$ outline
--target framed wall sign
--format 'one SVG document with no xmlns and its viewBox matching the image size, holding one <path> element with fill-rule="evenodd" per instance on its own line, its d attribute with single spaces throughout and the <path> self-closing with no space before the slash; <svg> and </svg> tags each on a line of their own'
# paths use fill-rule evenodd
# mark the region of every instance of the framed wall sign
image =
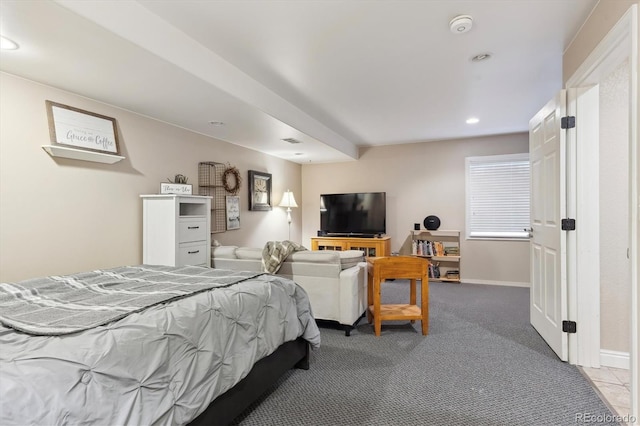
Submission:
<svg viewBox="0 0 640 426">
<path fill-rule="evenodd" d="M 119 144 L 115 119 L 105 116 L 47 100 L 46 103 L 50 134 L 52 144 L 62 145 L 88 151 L 99 152 L 108 154 L 119 155 Z"/>
<path fill-rule="evenodd" d="M 272 209 L 271 200 L 272 174 L 249 170 L 248 172 L 249 176 L 249 210 L 254 211 L 267 211 Z"/>
<path fill-rule="evenodd" d="M 226 230 L 240 229 L 240 200 L 239 196 L 226 196 Z"/>
</svg>

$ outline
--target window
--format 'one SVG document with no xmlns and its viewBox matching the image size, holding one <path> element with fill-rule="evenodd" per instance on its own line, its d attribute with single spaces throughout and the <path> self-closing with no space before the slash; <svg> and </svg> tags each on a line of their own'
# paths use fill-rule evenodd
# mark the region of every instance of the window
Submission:
<svg viewBox="0 0 640 426">
<path fill-rule="evenodd" d="M 529 233 L 524 230 L 530 228 L 530 170 L 528 153 L 519 154 L 473 157 L 466 157 L 466 222 L 467 238 L 516 239 L 524 239 L 529 237 Z"/>
</svg>

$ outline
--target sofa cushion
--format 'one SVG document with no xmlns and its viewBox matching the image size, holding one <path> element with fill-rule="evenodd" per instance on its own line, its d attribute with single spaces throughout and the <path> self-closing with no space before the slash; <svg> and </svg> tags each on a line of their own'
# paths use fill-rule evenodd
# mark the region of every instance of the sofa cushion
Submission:
<svg viewBox="0 0 640 426">
<path fill-rule="evenodd" d="M 331 264 L 340 265 L 341 270 L 347 269 L 357 265 L 360 262 L 364 262 L 364 253 L 359 250 L 333 251 L 329 250 L 323 251 L 316 251 L 304 250 L 291 253 L 284 262 L 301 262 L 315 264 Z M 234 259 L 260 261 L 262 260 L 262 249 L 258 248 L 231 246 L 220 246 L 216 247 L 212 247 L 212 258 L 217 259 Z"/>
<path fill-rule="evenodd" d="M 217 247 L 212 247 L 211 252 L 213 258 L 232 259 L 236 259 L 236 252 L 237 246 L 215 246 Z"/>
<path fill-rule="evenodd" d="M 238 259 L 258 260 L 261 261 L 262 259 L 262 249 L 258 248 L 240 247 L 235 250 L 235 254 Z"/>
<path fill-rule="evenodd" d="M 285 261 L 288 262 L 296 262 L 319 263 L 332 263 L 337 264 L 340 262 L 340 258 L 338 252 L 334 251 L 316 251 L 305 250 L 301 251 L 297 251 L 290 254 Z"/>
<path fill-rule="evenodd" d="M 364 252 L 359 250 L 348 250 L 344 251 L 340 251 L 340 261 L 342 270 L 350 268 L 357 265 L 359 263 L 364 261 Z"/>
<path fill-rule="evenodd" d="M 341 271 L 356 265 L 360 262 L 364 262 L 364 252 L 357 250 L 335 251 L 327 250 L 325 251 L 300 251 L 292 253 L 286 260 L 285 262 L 296 262 L 332 264 L 340 264 Z"/>
</svg>

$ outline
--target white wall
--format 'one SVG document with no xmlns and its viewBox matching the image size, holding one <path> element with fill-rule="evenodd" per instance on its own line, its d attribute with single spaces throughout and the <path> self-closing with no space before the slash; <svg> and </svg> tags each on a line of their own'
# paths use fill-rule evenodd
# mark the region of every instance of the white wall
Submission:
<svg viewBox="0 0 640 426">
<path fill-rule="evenodd" d="M 361 149 L 359 161 L 339 163 L 302 165 L 302 176 L 303 244 L 310 245 L 310 237 L 317 235 L 320 220 L 319 205 L 320 194 L 324 193 L 385 191 L 387 196 L 387 235 L 391 236 L 392 251 L 399 251 L 405 243 L 415 223 L 422 223 L 426 215 L 437 215 L 441 220 L 441 229 L 456 229 L 465 232 L 465 157 L 528 152 L 528 133 L 509 135 L 375 147 Z M 461 276 L 464 282 L 529 285 L 529 241 L 493 241 L 463 240 L 461 246 Z"/>
<path fill-rule="evenodd" d="M 270 212 L 248 212 L 247 170 L 270 172 L 273 176 L 273 203 L 278 205 L 282 193 L 289 187 L 299 200 L 300 208 L 292 210 L 291 239 L 309 245 L 319 226 L 319 194 L 325 192 L 386 191 L 388 198 L 387 226 L 394 252 L 400 249 L 414 223 L 420 223 L 430 213 L 442 218 L 442 228 L 464 229 L 464 157 L 527 151 L 527 134 L 452 141 L 433 142 L 363 149 L 360 160 L 352 162 L 303 166 L 233 145 L 47 86 L 0 72 L 0 259 L 0 281 L 11 281 L 46 275 L 68 273 L 141 262 L 141 202 L 138 194 L 158 192 L 160 183 L 178 173 L 188 175 L 190 183 L 197 184 L 197 163 L 201 161 L 229 162 L 239 168 L 244 180 L 241 191 L 241 229 L 213 235 L 220 243 L 261 247 L 267 240 L 285 240 L 288 235 L 285 210 L 276 207 Z M 116 118 L 124 161 L 112 165 L 52 158 L 40 148 L 50 143 L 45 104 L 47 99 Z M 462 278 L 501 283 L 529 283 L 528 242 L 463 241 Z"/>
<path fill-rule="evenodd" d="M 277 206 L 270 212 L 248 212 L 247 170 L 254 170 L 271 173 L 273 177 L 273 203 L 278 204 L 283 192 L 289 187 L 296 195 L 300 194 L 301 165 L 243 148 L 47 86 L 0 72 L 0 281 L 12 281 L 45 275 L 69 273 L 142 262 L 141 224 L 142 206 L 139 194 L 158 193 L 160 184 L 178 173 L 185 173 L 197 194 L 197 166 L 199 161 L 215 161 L 235 165 L 242 173 L 243 181 L 240 193 L 241 209 L 241 229 L 214 234 L 214 238 L 225 244 L 261 246 L 268 240 L 287 239 L 286 212 Z M 116 118 L 119 132 L 121 153 L 127 159 L 111 165 L 50 157 L 40 146 L 50 144 L 45 99 Z M 292 238 L 300 239 L 301 209 L 293 209 Z"/>
</svg>

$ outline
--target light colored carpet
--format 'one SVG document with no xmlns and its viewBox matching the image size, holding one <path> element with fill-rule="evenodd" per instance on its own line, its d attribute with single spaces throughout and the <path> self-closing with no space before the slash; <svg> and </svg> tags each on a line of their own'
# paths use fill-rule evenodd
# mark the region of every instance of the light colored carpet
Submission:
<svg viewBox="0 0 640 426">
<path fill-rule="evenodd" d="M 420 334 L 420 322 L 383 322 L 381 337 L 374 336 L 372 328 L 364 318 L 348 338 L 338 329 L 321 328 L 322 347 L 312 352 L 310 370 L 292 370 L 275 385 L 271 391 L 236 420 L 239 425 L 403 425 L 572 425 L 585 423 L 581 419 L 590 419 L 590 424 L 606 425 L 617 424 L 611 413 L 576 367 L 561 362 L 529 324 L 529 290 L 521 288 L 462 284 L 430 283 L 430 333 L 425 337 Z M 383 283 L 383 301 L 389 303 L 407 303 L 409 286 L 405 280 Z"/>
</svg>

